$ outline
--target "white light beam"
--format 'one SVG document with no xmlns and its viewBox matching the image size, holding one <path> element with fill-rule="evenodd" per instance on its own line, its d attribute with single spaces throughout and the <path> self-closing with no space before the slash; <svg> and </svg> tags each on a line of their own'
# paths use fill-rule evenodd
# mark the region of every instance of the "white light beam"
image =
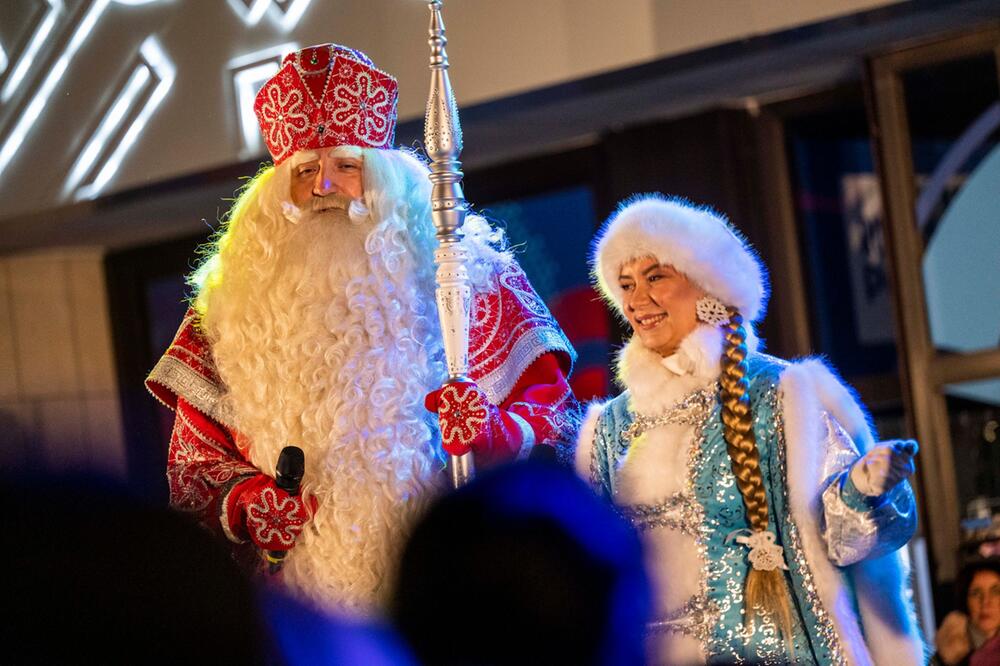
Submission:
<svg viewBox="0 0 1000 666">
<path fill-rule="evenodd" d="M 256 117 L 253 107 L 256 95 L 261 85 L 277 71 L 280 65 L 280 59 L 283 55 L 298 50 L 297 42 L 289 42 L 237 57 L 229 61 L 227 68 L 234 72 L 233 79 L 244 147 L 247 154 L 261 152 L 262 146 Z"/>
<path fill-rule="evenodd" d="M 241 0 L 228 0 L 235 13 L 239 16 L 248 27 L 256 26 L 264 15 L 271 3 L 271 0 L 253 0 L 249 6 Z"/>
<path fill-rule="evenodd" d="M 14 69 L 5 83 L 0 94 L 0 103 L 8 102 L 22 82 L 35 58 L 54 27 L 58 17 L 64 10 L 63 0 L 47 0 L 49 8 L 30 39 L 26 48 L 18 59 Z"/>
<path fill-rule="evenodd" d="M 103 166 L 91 184 L 78 190 L 78 198 L 93 198 L 99 194 L 118 170 L 124 157 L 136 141 L 152 114 L 164 99 L 174 81 L 176 69 L 154 37 L 148 37 L 139 49 L 141 54 L 160 80 L 144 107 L 136 117 L 119 144 Z"/>
<path fill-rule="evenodd" d="M 235 74 L 234 81 L 236 88 L 241 127 L 245 149 L 249 152 L 254 152 L 260 150 L 261 144 L 256 114 L 253 107 L 257 91 L 260 85 L 278 71 L 279 67 L 278 63 L 272 61 L 241 70 Z"/>
<path fill-rule="evenodd" d="M 63 189 L 63 195 L 67 196 L 76 188 L 84 177 L 89 172 L 100 154 L 104 149 L 112 133 L 118 129 L 125 117 L 126 112 L 131 108 L 136 98 L 151 78 L 149 67 L 143 62 L 132 73 L 127 83 L 96 131 L 87 144 L 72 168 Z"/>
<path fill-rule="evenodd" d="M 273 13 L 281 14 L 277 21 L 282 30 L 287 32 L 295 28 L 307 8 L 312 0 L 292 0 L 287 9 L 282 13 L 279 7 L 273 3 L 269 6 Z"/>
<path fill-rule="evenodd" d="M 67 69 L 71 60 L 89 35 L 101 14 L 107 7 L 111 0 L 95 0 L 90 7 L 63 51 L 36 94 L 24 111 L 0 150 L 0 175 L 2 173 L 18 150 L 27 134 L 35 124 L 49 98 Z"/>
</svg>

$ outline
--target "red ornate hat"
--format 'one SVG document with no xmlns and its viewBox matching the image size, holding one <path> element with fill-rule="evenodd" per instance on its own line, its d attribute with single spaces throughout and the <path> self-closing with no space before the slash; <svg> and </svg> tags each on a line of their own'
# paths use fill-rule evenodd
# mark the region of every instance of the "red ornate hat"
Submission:
<svg viewBox="0 0 1000 666">
<path fill-rule="evenodd" d="M 258 92 L 254 106 L 265 141 L 276 166 L 297 151 L 344 145 L 381 148 L 392 147 L 396 121 L 397 83 L 394 78 L 376 68 L 371 60 L 362 52 L 334 44 L 323 44 L 286 55 L 279 70 Z"/>
</svg>

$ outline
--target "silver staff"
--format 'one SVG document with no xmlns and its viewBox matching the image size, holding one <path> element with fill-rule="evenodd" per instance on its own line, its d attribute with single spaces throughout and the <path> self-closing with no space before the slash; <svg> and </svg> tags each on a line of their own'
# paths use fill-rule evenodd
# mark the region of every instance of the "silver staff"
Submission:
<svg viewBox="0 0 1000 666">
<path fill-rule="evenodd" d="M 457 108 L 447 70 L 449 65 L 445 48 L 447 41 L 441 13 L 442 0 L 429 0 L 428 4 L 431 14 L 429 32 L 431 83 L 425 118 L 425 149 L 431 160 L 430 177 L 432 184 L 432 215 L 439 244 L 435 252 L 437 290 L 436 297 L 449 375 L 446 382 L 467 381 L 469 328 L 471 297 L 468 274 L 465 266 L 466 254 L 459 244 L 459 232 L 469 209 L 461 186 L 462 174 L 459 158 L 462 148 L 462 137 Z M 474 474 L 473 453 L 449 457 L 449 467 L 452 483 L 456 488 L 467 482 Z"/>
</svg>

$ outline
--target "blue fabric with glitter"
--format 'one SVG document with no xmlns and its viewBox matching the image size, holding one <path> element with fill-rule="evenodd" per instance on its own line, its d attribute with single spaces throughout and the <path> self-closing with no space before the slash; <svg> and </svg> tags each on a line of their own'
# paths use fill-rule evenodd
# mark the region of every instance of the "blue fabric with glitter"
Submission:
<svg viewBox="0 0 1000 666">
<path fill-rule="evenodd" d="M 744 628 L 743 586 L 749 567 L 747 547 L 725 539 L 735 530 L 749 529 L 749 525 L 724 440 L 719 404 L 715 406 L 701 433 L 701 443 L 694 469 L 693 490 L 705 513 L 705 524 L 702 530 L 707 559 L 708 597 L 719 614 L 707 646 L 708 663 L 739 663 L 744 659 L 753 663 L 833 664 L 838 661 L 823 637 L 822 624 L 815 612 L 815 589 L 805 562 L 789 545 L 796 529 L 787 510 L 787 493 L 784 476 L 784 441 L 777 395 L 780 374 L 787 363 L 763 354 L 750 354 L 748 358 L 749 397 L 754 418 L 753 422 L 772 521 L 787 564 L 786 581 L 792 594 L 793 635 L 791 656 L 773 624 L 756 622 L 752 632 Z M 607 403 L 597 423 L 591 469 L 591 480 L 598 491 L 610 499 L 615 496 L 615 476 L 628 450 L 628 442 L 621 434 L 635 419 L 629 405 L 629 393 L 625 392 Z"/>
<path fill-rule="evenodd" d="M 816 620 L 806 599 L 799 598 L 806 584 L 793 552 L 788 548 L 786 534 L 793 527 L 786 506 L 782 468 L 778 457 L 783 443 L 778 411 L 777 390 L 783 362 L 757 353 L 748 358 L 749 395 L 753 417 L 753 423 L 771 518 L 771 528 L 777 532 L 777 543 L 782 544 L 788 569 L 786 583 L 794 591 L 792 607 L 793 626 L 792 655 L 788 656 L 786 644 L 773 624 L 757 622 L 744 627 L 743 587 L 749 570 L 748 548 L 725 538 L 734 531 L 750 528 L 726 447 L 720 413 L 722 407 L 717 406 L 705 424 L 694 484 L 694 494 L 705 510 L 709 597 L 720 614 L 708 650 L 710 663 L 731 663 L 740 658 L 763 664 L 769 663 L 824 664 L 833 662 L 832 657 L 819 647 L 819 636 L 815 634 Z"/>
</svg>

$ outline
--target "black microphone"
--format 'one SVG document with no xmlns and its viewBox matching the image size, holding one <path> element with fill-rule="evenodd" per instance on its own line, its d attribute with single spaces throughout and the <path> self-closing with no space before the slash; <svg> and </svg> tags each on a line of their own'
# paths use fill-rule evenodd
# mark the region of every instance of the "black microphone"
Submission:
<svg viewBox="0 0 1000 666">
<path fill-rule="evenodd" d="M 275 483 L 281 489 L 294 496 L 299 494 L 301 481 L 304 475 L 304 452 L 297 446 L 286 446 L 281 451 L 276 467 Z M 271 575 L 276 574 L 281 568 L 288 551 L 271 550 L 266 552 L 266 559 L 269 564 L 269 571 Z"/>
</svg>

